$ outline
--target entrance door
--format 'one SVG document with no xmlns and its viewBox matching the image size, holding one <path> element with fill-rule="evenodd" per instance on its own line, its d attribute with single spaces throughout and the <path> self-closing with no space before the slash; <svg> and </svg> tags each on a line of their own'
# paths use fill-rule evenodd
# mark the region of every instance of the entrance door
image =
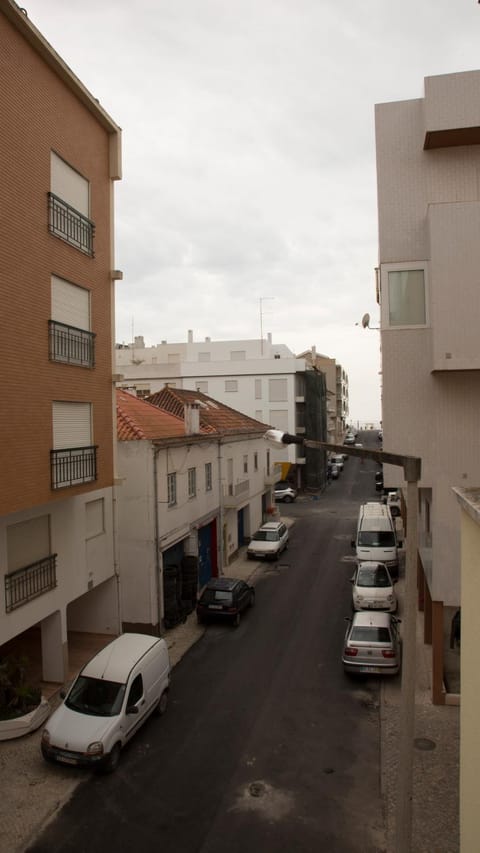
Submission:
<svg viewBox="0 0 480 853">
<path fill-rule="evenodd" d="M 199 558 L 199 587 L 201 588 L 209 581 L 211 577 L 218 575 L 217 564 L 217 551 L 216 520 L 199 529 L 198 536 Z"/>
</svg>

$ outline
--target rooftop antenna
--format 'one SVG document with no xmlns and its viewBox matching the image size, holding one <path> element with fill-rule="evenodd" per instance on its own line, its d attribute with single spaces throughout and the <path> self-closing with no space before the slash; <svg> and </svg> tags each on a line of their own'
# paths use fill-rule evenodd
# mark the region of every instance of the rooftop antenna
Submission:
<svg viewBox="0 0 480 853">
<path fill-rule="evenodd" d="M 263 308 L 263 302 L 269 299 L 270 300 L 274 299 L 274 297 L 262 297 L 259 299 L 260 311 L 260 332 L 261 350 L 261 354 L 263 357 L 263 313 L 264 315 Z"/>
</svg>

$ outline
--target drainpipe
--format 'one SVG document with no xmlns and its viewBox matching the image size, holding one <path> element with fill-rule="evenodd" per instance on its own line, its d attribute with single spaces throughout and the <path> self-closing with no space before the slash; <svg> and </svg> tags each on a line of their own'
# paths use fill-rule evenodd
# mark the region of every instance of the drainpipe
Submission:
<svg viewBox="0 0 480 853">
<path fill-rule="evenodd" d="M 219 537 L 219 553 L 220 561 L 219 574 L 220 576 L 224 574 L 224 508 L 223 484 L 222 469 L 221 438 L 218 441 L 218 472 L 219 494 L 219 522 L 220 526 Z"/>
<path fill-rule="evenodd" d="M 158 487 L 157 464 L 157 458 L 160 448 L 153 447 L 153 473 L 154 529 L 155 562 L 156 582 L 157 601 L 158 633 L 162 637 L 162 620 L 161 616 L 162 610 L 162 598 L 161 569 L 159 551 L 159 533 L 158 510 Z"/>
<path fill-rule="evenodd" d="M 122 611 L 120 585 L 120 576 L 118 564 L 118 551 L 117 538 L 119 529 L 118 520 L 118 507 L 116 495 L 116 485 L 112 485 L 112 521 L 113 555 L 114 571 L 116 586 L 117 608 L 117 631 L 120 635 L 123 631 Z"/>
</svg>

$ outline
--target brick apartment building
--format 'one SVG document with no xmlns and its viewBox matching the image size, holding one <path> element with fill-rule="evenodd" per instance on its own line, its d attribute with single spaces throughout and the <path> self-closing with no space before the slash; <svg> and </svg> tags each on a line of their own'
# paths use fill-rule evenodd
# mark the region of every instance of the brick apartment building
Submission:
<svg viewBox="0 0 480 853">
<path fill-rule="evenodd" d="M 25 11 L 9 0 L 0 0 L 0 54 L 1 90 L 0 155 L 2 164 L 0 257 L 2 273 L 0 283 L 2 313 L 0 438 L 2 450 L 2 485 L 0 501 L 0 657 L 27 633 L 36 633 L 44 680 L 63 682 L 68 665 L 68 636 L 70 631 L 117 633 L 119 624 L 113 542 L 114 410 L 112 379 L 114 280 L 122 275 L 113 269 L 113 182 L 121 178 L 121 132 L 117 126 L 30 21 Z"/>
</svg>

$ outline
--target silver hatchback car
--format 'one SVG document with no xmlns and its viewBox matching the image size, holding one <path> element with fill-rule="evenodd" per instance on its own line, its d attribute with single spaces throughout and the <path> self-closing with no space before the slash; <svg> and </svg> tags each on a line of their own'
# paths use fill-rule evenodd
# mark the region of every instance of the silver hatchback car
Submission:
<svg viewBox="0 0 480 853">
<path fill-rule="evenodd" d="M 402 646 L 398 628 L 398 619 L 389 613 L 368 611 L 354 612 L 353 618 L 347 620 L 349 624 L 345 635 L 342 661 L 346 674 L 360 674 L 395 675 L 400 671 Z"/>
</svg>

